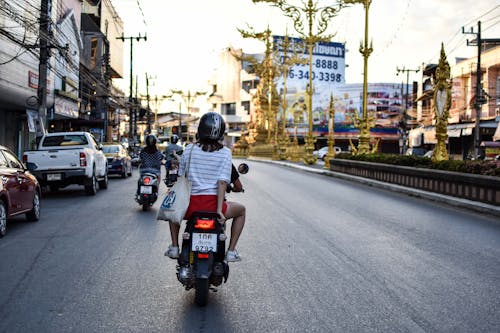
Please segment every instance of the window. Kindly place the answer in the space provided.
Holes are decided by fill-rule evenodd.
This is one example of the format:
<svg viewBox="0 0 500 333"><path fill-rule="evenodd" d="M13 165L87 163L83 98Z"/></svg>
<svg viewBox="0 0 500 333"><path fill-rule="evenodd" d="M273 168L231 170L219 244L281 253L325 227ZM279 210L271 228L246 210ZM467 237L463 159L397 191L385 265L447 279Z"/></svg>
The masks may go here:
<svg viewBox="0 0 500 333"><path fill-rule="evenodd" d="M250 101L243 101L242 100L241 105L243 108L247 113L248 114L250 114Z"/></svg>
<svg viewBox="0 0 500 333"><path fill-rule="evenodd" d="M4 156L0 150L0 167L7 167L8 165L6 158Z"/></svg>
<svg viewBox="0 0 500 333"><path fill-rule="evenodd" d="M220 105L222 106L221 114L224 115L235 115L236 113L236 104L234 103L228 103Z"/></svg>
<svg viewBox="0 0 500 333"><path fill-rule="evenodd" d="M90 56L90 65L93 69L96 66L97 62L97 54L98 42L97 38L93 38L91 39Z"/></svg>
<svg viewBox="0 0 500 333"><path fill-rule="evenodd" d="M67 146L84 145L88 144L88 142L85 136L86 135L53 135L55 136L50 136L45 138L42 145L43 147L62 146Z"/></svg>
<svg viewBox="0 0 500 333"><path fill-rule="evenodd" d="M500 76L497 76L496 89L496 105L500 105Z"/></svg>
<svg viewBox="0 0 500 333"><path fill-rule="evenodd" d="M6 158L10 164L11 168L22 169L24 169L23 165L15 155L8 151L4 151L3 153L4 153Z"/></svg>

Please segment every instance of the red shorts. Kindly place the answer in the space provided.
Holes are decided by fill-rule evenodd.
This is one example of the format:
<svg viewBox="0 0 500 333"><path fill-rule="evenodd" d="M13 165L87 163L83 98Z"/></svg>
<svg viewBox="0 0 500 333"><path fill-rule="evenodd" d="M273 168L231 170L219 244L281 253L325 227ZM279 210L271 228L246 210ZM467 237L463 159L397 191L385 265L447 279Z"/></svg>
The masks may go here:
<svg viewBox="0 0 500 333"><path fill-rule="evenodd" d="M192 213L196 211L206 211L217 212L217 195L190 195L190 203L187 211L184 218L189 219ZM222 209L222 213L225 214L227 209L227 205L224 200Z"/></svg>

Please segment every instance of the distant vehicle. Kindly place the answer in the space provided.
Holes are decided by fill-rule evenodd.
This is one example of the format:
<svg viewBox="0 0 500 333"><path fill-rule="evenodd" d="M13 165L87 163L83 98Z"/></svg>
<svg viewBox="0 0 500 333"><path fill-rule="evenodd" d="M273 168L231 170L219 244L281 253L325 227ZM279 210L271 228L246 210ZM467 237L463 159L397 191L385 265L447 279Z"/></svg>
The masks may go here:
<svg viewBox="0 0 500 333"><path fill-rule="evenodd" d="M426 152L423 156L428 158L432 158L434 151L435 150L430 150Z"/></svg>
<svg viewBox="0 0 500 333"><path fill-rule="evenodd" d="M119 175L123 178L125 178L128 176L132 176L132 172L133 168L132 163L132 159L125 148L121 144L117 143L103 143L102 150L107 159L108 163L108 175L114 174Z"/></svg>
<svg viewBox="0 0 500 333"><path fill-rule="evenodd" d="M313 151L313 155L320 159L324 161L324 159L326 155L328 152L328 146L324 146L326 147L323 147L318 150ZM335 154L339 154L342 152L340 147L334 146Z"/></svg>
<svg viewBox="0 0 500 333"><path fill-rule="evenodd" d="M96 195L98 188L105 189L108 187L108 171L107 160L102 151L102 144L99 144L91 133L87 132L54 132L45 134L41 139L37 151L26 151L23 156L23 162L32 165L31 172L42 186L48 185L52 191L56 191L71 184L83 185L87 195Z"/></svg>
<svg viewBox="0 0 500 333"><path fill-rule="evenodd" d="M426 149L419 147L412 147L408 148L405 154L405 155L410 156L424 156L427 151L426 150Z"/></svg>
<svg viewBox="0 0 500 333"><path fill-rule="evenodd" d="M41 189L36 177L31 174L23 163L18 159L14 153L4 146L0 146L0 238L6 234L7 226L7 219L20 214L26 214L27 221L38 221L40 217L40 205Z"/></svg>

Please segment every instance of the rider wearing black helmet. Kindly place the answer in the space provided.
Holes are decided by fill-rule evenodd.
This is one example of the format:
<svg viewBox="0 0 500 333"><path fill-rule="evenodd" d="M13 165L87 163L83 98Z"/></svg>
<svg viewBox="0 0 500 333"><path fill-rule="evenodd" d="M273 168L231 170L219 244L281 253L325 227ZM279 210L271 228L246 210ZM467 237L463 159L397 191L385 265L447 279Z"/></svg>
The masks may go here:
<svg viewBox="0 0 500 333"><path fill-rule="evenodd" d="M139 155L140 159L141 159L140 172L151 171L155 173L160 177L161 173L161 165L163 164L164 156L156 147L157 140L154 135L150 134L145 139L145 146L141 151Z"/></svg>
<svg viewBox="0 0 500 333"><path fill-rule="evenodd" d="M188 219L193 212L198 210L215 211L219 214L221 222L232 218L231 237L226 257L226 261L237 261L242 260L235 247L245 223L245 207L238 203L224 200L226 188L231 182L232 159L230 150L221 143L225 132L225 122L220 114L213 112L208 112L201 117L198 128L198 141L194 144L187 146L183 154L178 174L183 174L189 158L191 158L188 170L187 177L192 183L190 203L184 219ZM170 227L172 242L165 254L171 258L179 257L178 237L180 228L180 224L170 223Z"/></svg>

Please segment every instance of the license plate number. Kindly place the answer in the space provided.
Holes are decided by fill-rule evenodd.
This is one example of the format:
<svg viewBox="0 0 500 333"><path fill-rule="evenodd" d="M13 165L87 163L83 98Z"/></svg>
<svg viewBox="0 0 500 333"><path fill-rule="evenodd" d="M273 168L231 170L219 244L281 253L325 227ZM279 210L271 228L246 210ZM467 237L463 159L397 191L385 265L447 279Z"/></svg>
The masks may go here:
<svg viewBox="0 0 500 333"><path fill-rule="evenodd" d="M62 179L61 174L57 173L55 174L47 174L47 181L55 181L60 180Z"/></svg>
<svg viewBox="0 0 500 333"><path fill-rule="evenodd" d="M140 189L140 193L143 194L152 194L153 190L152 191L152 186L141 186Z"/></svg>
<svg viewBox="0 0 500 333"><path fill-rule="evenodd" d="M208 233L193 233L192 238L192 251L203 252L217 252L217 236L216 234Z"/></svg>

